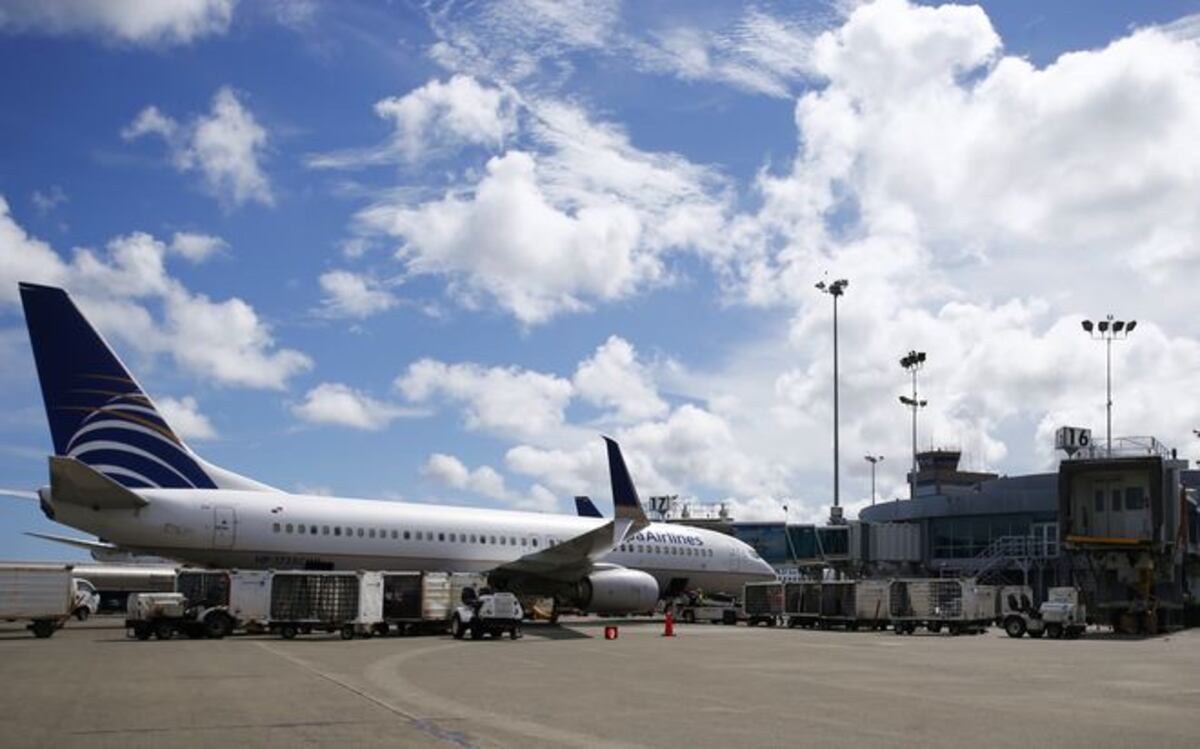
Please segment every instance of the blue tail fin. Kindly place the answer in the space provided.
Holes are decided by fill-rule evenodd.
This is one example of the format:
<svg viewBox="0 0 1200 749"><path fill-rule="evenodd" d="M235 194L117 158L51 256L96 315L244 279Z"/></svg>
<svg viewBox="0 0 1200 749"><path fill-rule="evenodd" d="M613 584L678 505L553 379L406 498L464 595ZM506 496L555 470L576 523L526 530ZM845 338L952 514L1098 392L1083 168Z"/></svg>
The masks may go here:
<svg viewBox="0 0 1200 749"><path fill-rule="evenodd" d="M616 441L608 437L604 437L606 443L614 508L614 517L631 519L644 524L647 520L642 508L637 492L623 458L620 448Z"/></svg>
<svg viewBox="0 0 1200 749"><path fill-rule="evenodd" d="M601 518L604 517L588 496L575 496L575 501L578 517L586 517Z"/></svg>
<svg viewBox="0 0 1200 749"><path fill-rule="evenodd" d="M207 466L182 442L126 368L63 289L22 283L20 291L55 451L57 456L72 457L128 488L217 488Z"/></svg>

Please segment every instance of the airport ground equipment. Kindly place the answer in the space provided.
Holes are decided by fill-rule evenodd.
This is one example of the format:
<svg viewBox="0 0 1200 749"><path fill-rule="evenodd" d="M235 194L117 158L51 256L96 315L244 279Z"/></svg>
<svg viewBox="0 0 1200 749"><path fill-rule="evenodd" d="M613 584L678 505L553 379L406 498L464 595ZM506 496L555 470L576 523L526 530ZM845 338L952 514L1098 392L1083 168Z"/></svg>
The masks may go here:
<svg viewBox="0 0 1200 749"><path fill-rule="evenodd" d="M160 640L170 640L177 634L182 634L192 637L200 637L204 635L203 625L190 613L187 598L181 593L136 593L128 596L125 623L127 633L144 642L153 636Z"/></svg>
<svg viewBox="0 0 1200 749"><path fill-rule="evenodd" d="M1087 630L1087 612L1085 604L1081 601L1078 590L1072 587L1057 587L1049 589L1047 601L1042 604L1040 611L1044 623L1047 636L1057 639L1061 638L1076 639Z"/></svg>
<svg viewBox="0 0 1200 749"><path fill-rule="evenodd" d="M1111 447L1090 445L1073 451L1060 463L1058 475L1059 520L1063 546L1070 560L1074 581L1094 621L1128 634L1150 634L1183 626L1188 618L1200 614L1200 509L1195 494L1183 488L1181 474L1189 464L1152 437L1115 438Z"/></svg>
<svg viewBox="0 0 1200 749"><path fill-rule="evenodd" d="M997 591L996 612L997 610L996 624L1002 627L1010 638L1019 638L1026 634L1033 638L1040 638L1045 634L1046 628L1040 609L1033 604L1032 587L1024 585L998 586Z"/></svg>
<svg viewBox="0 0 1200 749"><path fill-rule="evenodd" d="M784 616L789 627L809 627L816 626L820 617L821 599L821 581L786 582L784 592Z"/></svg>
<svg viewBox="0 0 1200 749"><path fill-rule="evenodd" d="M370 637L382 621L383 589L381 572L275 571L271 577L269 618L266 626L270 631L279 633L284 639L292 639L298 634L319 630L327 632L340 632L343 639L352 639L355 635Z"/></svg>
<svg viewBox="0 0 1200 749"><path fill-rule="evenodd" d="M858 629L857 610L855 596L857 582L852 580L838 580L820 582L820 600L818 626L823 629L836 626L852 629Z"/></svg>
<svg viewBox="0 0 1200 749"><path fill-rule="evenodd" d="M707 596L701 593L687 593L676 607L680 620L686 623L707 622L714 624L736 624L740 617L737 601L731 597L720 595Z"/></svg>
<svg viewBox="0 0 1200 749"><path fill-rule="evenodd" d="M746 583L743 589L743 604L748 624L753 627L761 623L770 626L776 626L782 619L784 615L784 582L762 582L760 583Z"/></svg>
<svg viewBox="0 0 1200 749"><path fill-rule="evenodd" d="M382 572L383 588L382 621L376 630L379 635L392 633L403 635L447 631L457 602L461 600L464 588L480 589L486 584L486 576L469 573L409 572Z"/></svg>
<svg viewBox="0 0 1200 749"><path fill-rule="evenodd" d="M100 595L90 581L75 576L73 580L74 597L73 602L72 614L78 621L84 621L99 610L100 600Z"/></svg>
<svg viewBox="0 0 1200 749"><path fill-rule="evenodd" d="M519 599L515 594L504 592L493 592L487 588L482 588L478 594L475 588L464 588L462 592L461 603L456 609L451 620L451 631L454 639L462 639L469 635L472 640L480 639L487 633L498 639L506 632L514 640L522 636L521 627L523 612Z"/></svg>
<svg viewBox="0 0 1200 749"><path fill-rule="evenodd" d="M237 629L244 628L251 631L265 630L270 617L269 610L271 575L270 571L250 570L203 570L181 569L176 576L176 592L185 595L191 617L202 624L207 636L218 638L232 634Z"/></svg>
<svg viewBox="0 0 1200 749"><path fill-rule="evenodd" d="M873 629L886 629L890 619L889 599L890 581L886 580L859 580L855 587L855 613L857 626Z"/></svg>
<svg viewBox="0 0 1200 749"><path fill-rule="evenodd" d="M934 634L946 628L952 635L983 632L996 617L995 603L996 593L994 587L980 585L973 579L920 578L891 580L889 595L890 617L893 629L898 634L911 634L920 626Z"/></svg>
<svg viewBox="0 0 1200 749"><path fill-rule="evenodd" d="M75 597L76 591L72 565L38 564L0 564L0 620L13 621L30 621L29 628L37 638L49 638L76 609Z"/></svg>

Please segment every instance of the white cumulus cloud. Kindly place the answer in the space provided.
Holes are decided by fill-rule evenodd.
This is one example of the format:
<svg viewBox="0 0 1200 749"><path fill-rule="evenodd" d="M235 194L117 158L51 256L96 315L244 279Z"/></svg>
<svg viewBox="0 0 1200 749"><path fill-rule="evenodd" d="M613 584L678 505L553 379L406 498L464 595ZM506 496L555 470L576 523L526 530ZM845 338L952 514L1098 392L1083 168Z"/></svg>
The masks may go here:
<svg viewBox="0 0 1200 749"><path fill-rule="evenodd" d="M209 420L199 409L199 404L193 396L185 396L179 399L168 397L156 398L154 402L161 414L178 436L185 440L194 440L199 441L215 439L218 433Z"/></svg>
<svg viewBox="0 0 1200 749"><path fill-rule="evenodd" d="M324 294L321 311L325 315L333 317L365 318L396 306L397 300L393 294L372 278L344 270L336 270L322 274L319 278L319 283Z"/></svg>
<svg viewBox="0 0 1200 749"><path fill-rule="evenodd" d="M193 232L176 232L172 238L169 250L182 256L193 263L201 263L228 249L229 244L219 237Z"/></svg>
<svg viewBox="0 0 1200 749"><path fill-rule="evenodd" d="M612 410L608 417L619 421L632 422L661 416L667 412L668 406L658 393L649 373L637 359L636 351L627 340L614 335L596 349L592 357L580 363L573 378L576 393L588 401Z"/></svg>
<svg viewBox="0 0 1200 749"><path fill-rule="evenodd" d="M166 142L173 166L181 172L199 171L203 177L206 189L225 204L238 206L251 201L272 206L274 197L270 182L260 163L265 156L269 134L245 107L231 87L223 87L214 95L211 111L183 124L164 114L154 105L142 110L130 125L120 131L125 140L134 140L147 135L157 135Z"/></svg>
<svg viewBox="0 0 1200 749"><path fill-rule="evenodd" d="M224 34L228 29L237 0L7 0L0 9L0 31L57 34L90 34L112 42L149 45L164 45L185 44L204 36Z"/></svg>
<svg viewBox="0 0 1200 749"><path fill-rule="evenodd" d="M313 423L339 425L358 429L374 431L383 429L397 418L416 415L422 412L378 400L362 392L340 383L322 383L307 392L303 401L292 406L292 413L301 419Z"/></svg>

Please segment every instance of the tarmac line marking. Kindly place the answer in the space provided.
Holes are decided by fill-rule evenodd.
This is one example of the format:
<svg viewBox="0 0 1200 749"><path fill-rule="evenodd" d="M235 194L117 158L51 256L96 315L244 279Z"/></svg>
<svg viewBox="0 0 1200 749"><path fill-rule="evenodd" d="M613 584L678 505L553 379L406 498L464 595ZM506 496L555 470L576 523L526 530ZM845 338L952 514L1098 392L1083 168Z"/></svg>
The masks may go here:
<svg viewBox="0 0 1200 749"><path fill-rule="evenodd" d="M452 643L427 647L379 659L363 672L371 683L408 702L416 704L431 712L457 716L493 726L556 746L571 746L589 749L599 746L639 749L642 745L614 741L610 738L575 732L525 719L473 707L463 702L439 695L419 687L400 675L398 667L405 661L444 650L455 649L462 645Z"/></svg>
<svg viewBox="0 0 1200 749"><path fill-rule="evenodd" d="M312 674L328 681L406 720L413 728L438 740L467 749L477 749L476 745L470 740L466 734L441 728L430 719L419 717L388 701L373 695L337 677L314 666L308 662L277 649L263 642L256 642L255 644L273 654Z"/></svg>

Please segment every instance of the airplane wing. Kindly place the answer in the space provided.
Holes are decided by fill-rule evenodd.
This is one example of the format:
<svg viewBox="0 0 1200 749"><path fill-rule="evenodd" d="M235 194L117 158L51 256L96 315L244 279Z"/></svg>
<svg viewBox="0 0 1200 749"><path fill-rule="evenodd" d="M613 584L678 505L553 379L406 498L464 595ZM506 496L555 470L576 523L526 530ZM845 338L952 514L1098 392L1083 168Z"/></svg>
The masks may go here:
<svg viewBox="0 0 1200 749"><path fill-rule="evenodd" d="M606 555L627 538L649 525L618 445L612 438L605 437L614 505L614 519L590 531L558 544L524 556L497 568L493 572L505 574L528 575L554 580L575 581L596 567L596 560Z"/></svg>
<svg viewBox="0 0 1200 749"><path fill-rule="evenodd" d="M123 548L110 543L96 540L96 541L36 532L25 532L25 535L71 546L89 551L116 552L126 551Z"/></svg>
<svg viewBox="0 0 1200 749"><path fill-rule="evenodd" d="M577 515L581 517L592 517L599 518L604 516L602 514L588 496L577 496L574 498L576 506Z"/></svg>

